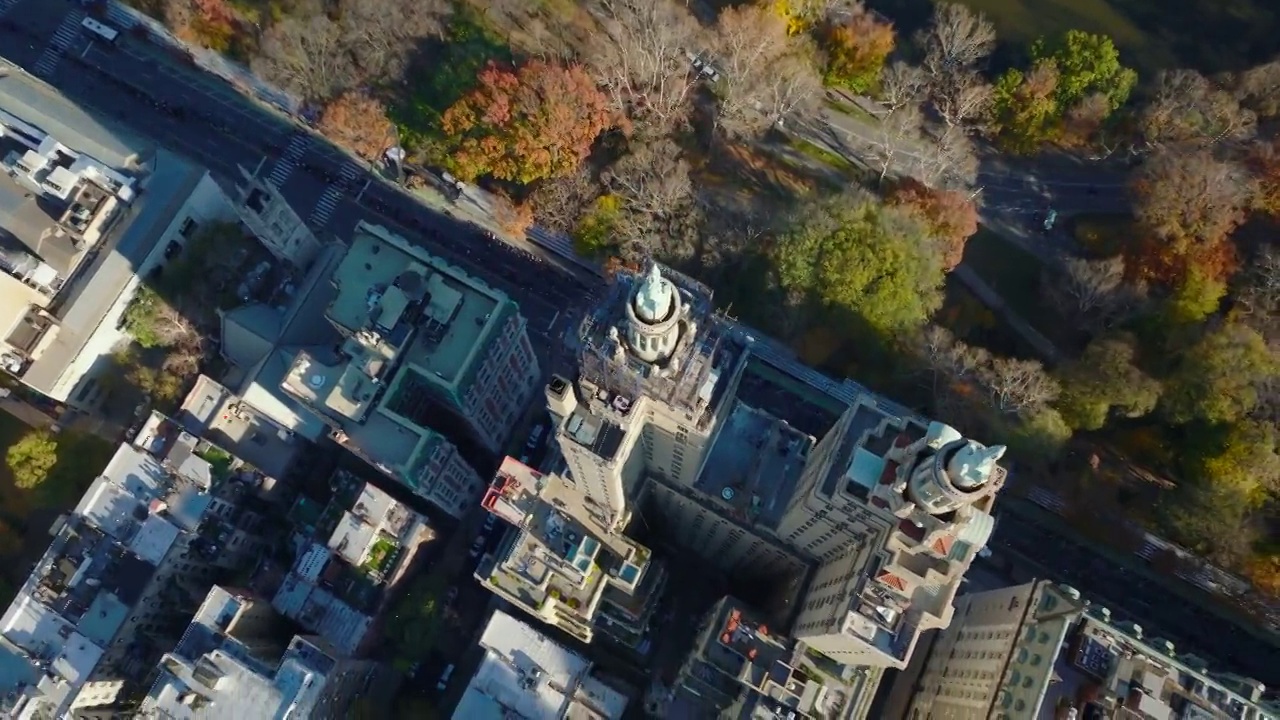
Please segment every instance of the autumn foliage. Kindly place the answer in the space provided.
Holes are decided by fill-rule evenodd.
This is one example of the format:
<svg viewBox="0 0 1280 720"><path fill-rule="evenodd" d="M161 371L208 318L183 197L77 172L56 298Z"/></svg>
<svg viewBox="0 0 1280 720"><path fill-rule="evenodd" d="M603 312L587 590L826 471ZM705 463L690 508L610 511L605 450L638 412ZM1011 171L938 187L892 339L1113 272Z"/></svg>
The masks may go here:
<svg viewBox="0 0 1280 720"><path fill-rule="evenodd" d="M237 29L237 18L234 11L226 0L170 0L165 9L165 16L181 39L221 52L229 49Z"/></svg>
<svg viewBox="0 0 1280 720"><path fill-rule="evenodd" d="M316 127L327 137L349 148L365 159L372 160L379 157L394 141L395 133L394 127L387 117L385 109L381 103L367 94L359 91L348 91L336 97L325 106Z"/></svg>
<svg viewBox="0 0 1280 720"><path fill-rule="evenodd" d="M586 71L579 65L564 66L535 59L517 68L492 63L479 74L477 87L445 111L442 122L451 168L461 178L469 181L481 176L525 184L570 173L587 157L596 138L614 122L608 99L599 91Z"/></svg>
<svg viewBox="0 0 1280 720"><path fill-rule="evenodd" d="M949 271L959 264L963 256L966 240L978 231L978 214L974 203L961 191L931 189L911 178L905 178L891 189L888 200L891 204L905 207L917 213L938 236L944 248L944 269Z"/></svg>
<svg viewBox="0 0 1280 720"><path fill-rule="evenodd" d="M822 34L822 45L827 54L827 63L825 79L828 84L843 86L857 93L866 93L874 87L886 59L895 47L895 33L892 24L881 20L860 5L848 17L829 25Z"/></svg>

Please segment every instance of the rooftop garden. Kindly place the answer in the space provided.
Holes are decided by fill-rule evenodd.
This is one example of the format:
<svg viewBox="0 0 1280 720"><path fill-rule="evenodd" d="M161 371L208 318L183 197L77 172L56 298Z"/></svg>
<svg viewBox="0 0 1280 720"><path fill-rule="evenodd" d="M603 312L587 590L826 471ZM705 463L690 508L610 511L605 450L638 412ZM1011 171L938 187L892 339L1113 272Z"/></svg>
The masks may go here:
<svg viewBox="0 0 1280 720"><path fill-rule="evenodd" d="M229 478L235 459L230 453L214 445L202 443L202 447L197 450L196 455L210 464L212 477L217 481L223 481Z"/></svg>
<svg viewBox="0 0 1280 720"><path fill-rule="evenodd" d="M384 575L389 568L393 566L400 553L400 546L395 540L384 534L380 533L374 540L366 558L362 565L362 569L371 574Z"/></svg>

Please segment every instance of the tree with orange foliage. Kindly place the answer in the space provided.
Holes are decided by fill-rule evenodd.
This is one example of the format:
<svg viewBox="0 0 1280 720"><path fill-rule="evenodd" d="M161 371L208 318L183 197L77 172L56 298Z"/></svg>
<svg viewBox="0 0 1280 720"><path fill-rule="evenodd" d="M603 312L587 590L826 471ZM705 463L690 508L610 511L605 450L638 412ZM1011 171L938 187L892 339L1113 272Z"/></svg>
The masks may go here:
<svg viewBox="0 0 1280 720"><path fill-rule="evenodd" d="M875 86L886 59L895 47L896 36L892 24L879 19L858 2L847 16L828 25L823 31L821 45L828 55L824 78L827 84L845 87L856 93L866 93Z"/></svg>
<svg viewBox="0 0 1280 720"><path fill-rule="evenodd" d="M387 117L385 108L380 102L366 93L352 90L342 93L325 105L316 127L325 136L350 149L367 160L374 160L395 142L395 128Z"/></svg>
<svg viewBox="0 0 1280 720"><path fill-rule="evenodd" d="M236 15L226 0L187 0L193 12L192 12L187 31L196 42L210 49L221 52L229 48L236 29Z"/></svg>
<svg viewBox="0 0 1280 720"><path fill-rule="evenodd" d="M944 270L949 271L958 265L962 259L966 240L978 231L978 213L975 205L964 192L932 189L911 178L904 178L890 190L889 203L907 208L918 214L941 240L944 251Z"/></svg>
<svg viewBox="0 0 1280 720"><path fill-rule="evenodd" d="M447 164L457 176L467 181L483 176L524 184L571 173L588 155L596 138L614 123L609 101L582 67L576 64L564 66L535 59L517 68L492 63L479 74L477 87L444 112L441 125L449 154Z"/></svg>

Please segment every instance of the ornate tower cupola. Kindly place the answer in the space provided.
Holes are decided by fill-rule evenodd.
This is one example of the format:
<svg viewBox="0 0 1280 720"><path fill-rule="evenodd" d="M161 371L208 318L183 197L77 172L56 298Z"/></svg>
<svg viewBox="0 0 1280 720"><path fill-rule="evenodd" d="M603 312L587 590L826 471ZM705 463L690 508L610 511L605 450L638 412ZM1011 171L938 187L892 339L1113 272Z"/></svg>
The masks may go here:
<svg viewBox="0 0 1280 720"><path fill-rule="evenodd" d="M676 287L668 280L663 277L656 262L638 285L627 307L628 322L627 329L627 340L632 354L647 363L660 363L668 358L676 347L680 334L680 324L683 308L682 298Z"/></svg>
<svg viewBox="0 0 1280 720"><path fill-rule="evenodd" d="M991 482L997 468L997 462L1003 455L1006 448L1000 445L987 447L973 440L960 439L950 442L916 468L909 481L910 498L929 514L938 515L955 510L964 505L970 505L996 489Z"/></svg>

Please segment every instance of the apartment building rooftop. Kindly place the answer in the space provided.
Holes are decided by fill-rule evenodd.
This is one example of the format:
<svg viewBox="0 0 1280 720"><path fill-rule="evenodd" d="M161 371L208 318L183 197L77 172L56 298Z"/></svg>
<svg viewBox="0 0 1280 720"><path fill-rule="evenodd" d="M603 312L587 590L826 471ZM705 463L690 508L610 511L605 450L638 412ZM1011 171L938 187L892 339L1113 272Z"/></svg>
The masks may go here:
<svg viewBox="0 0 1280 720"><path fill-rule="evenodd" d="M193 664L169 656L162 663L159 675L141 709L141 716L177 720L194 720L211 717L228 718L268 718L313 717L324 693L323 677L335 667L333 658L305 638L295 637L290 643L278 665L264 670L262 663L221 647L202 654Z"/></svg>
<svg viewBox="0 0 1280 720"><path fill-rule="evenodd" d="M859 703L857 677L821 658L812 658L792 640L764 623L757 614L735 598L725 597L711 609L679 674L678 687L666 713L673 718L723 717L744 720L772 720L778 718L821 718L825 720L850 717L853 707Z"/></svg>
<svg viewBox="0 0 1280 720"><path fill-rule="evenodd" d="M195 385L185 398L176 418L180 425L194 436L202 438L224 449L252 466L271 479L283 479L306 446L291 432L281 427L219 383L204 375L199 375Z"/></svg>
<svg viewBox="0 0 1280 720"><path fill-rule="evenodd" d="M642 586L652 568L648 550L620 534L602 527L588 508L584 496L558 475L545 475L510 457L505 459L481 504L485 509L516 528L496 550L490 565L482 564L476 575L548 620L560 617L589 637L590 625L606 589L613 587L632 595Z"/></svg>
<svg viewBox="0 0 1280 720"><path fill-rule="evenodd" d="M130 286L138 267L145 261L207 172L174 155L127 133L15 72L0 77L0 240L0 326L8 328L0 358L3 366L40 391L64 400L80 377L64 378L113 305Z"/></svg>
<svg viewBox="0 0 1280 720"><path fill-rule="evenodd" d="M1198 720L1223 717L1235 720L1275 720L1280 717L1280 710L1264 705L1262 684L1252 679L1212 672L1204 661L1194 655L1177 653L1172 642L1146 636L1139 624L1112 622L1108 609L1094 605L1077 624L1054 668L1054 675L1061 681L1053 685L1052 694L1070 699L1090 698L1081 709L1082 718L1114 718L1118 720Z"/></svg>
<svg viewBox="0 0 1280 720"><path fill-rule="evenodd" d="M334 498L322 509L305 497L298 500L288 515L299 531L296 542L299 549L292 567L280 586L272 591L274 609L324 638L342 652L350 655L356 652L385 600L385 589L405 574L421 546L435 535L426 518L377 488L339 469L331 480Z"/></svg>
<svg viewBox="0 0 1280 720"><path fill-rule="evenodd" d="M6 658L0 665L0 682L8 709L23 701L23 688L35 689L29 698L40 698L47 707L60 708L78 692L124 626L129 615L181 533L201 531L209 497L199 479L208 472L189 475L165 466L160 459L129 444L122 444L99 478L95 479L71 515L62 520L53 540L0 622Z"/></svg>
<svg viewBox="0 0 1280 720"><path fill-rule="evenodd" d="M710 451L703 471L694 486L708 496L719 500L731 516L749 523L775 528L795 492L809 452L815 443L815 438L793 428L790 424L736 400Z"/></svg>
<svg viewBox="0 0 1280 720"><path fill-rule="evenodd" d="M590 674L591 662L556 643L530 626L500 611L495 611L479 640L486 654L452 716L460 720L498 720L515 715L528 720L618 720L629 702L626 696Z"/></svg>
<svg viewBox="0 0 1280 720"><path fill-rule="evenodd" d="M729 375L741 349L737 342L724 342L730 328L715 315L709 288L686 276L653 264L646 274L620 269L607 289L608 294L583 320L578 331L580 347L579 382L585 399L624 415L643 396L689 412L699 427L708 420L728 384L720 381ZM663 336L660 342L667 343L656 361L641 360L650 354L648 335L642 340L639 330Z"/></svg>

